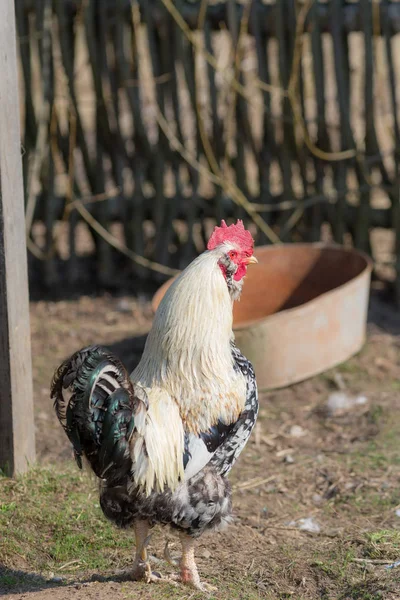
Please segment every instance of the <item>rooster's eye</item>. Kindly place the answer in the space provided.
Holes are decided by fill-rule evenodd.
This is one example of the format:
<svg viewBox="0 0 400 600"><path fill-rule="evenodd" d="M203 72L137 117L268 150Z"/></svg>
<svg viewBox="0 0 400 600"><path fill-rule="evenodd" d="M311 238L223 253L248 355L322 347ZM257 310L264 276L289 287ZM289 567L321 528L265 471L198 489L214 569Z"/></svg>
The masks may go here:
<svg viewBox="0 0 400 600"><path fill-rule="evenodd" d="M238 254L236 251L233 250L228 253L229 258L232 260L236 259Z"/></svg>

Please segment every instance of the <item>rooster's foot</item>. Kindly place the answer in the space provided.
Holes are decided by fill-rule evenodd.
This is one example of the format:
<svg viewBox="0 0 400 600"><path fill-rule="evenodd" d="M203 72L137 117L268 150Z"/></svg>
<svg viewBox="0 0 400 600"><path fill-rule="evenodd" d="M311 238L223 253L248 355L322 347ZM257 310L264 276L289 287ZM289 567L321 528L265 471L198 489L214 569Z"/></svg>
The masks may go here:
<svg viewBox="0 0 400 600"><path fill-rule="evenodd" d="M140 560L135 563L133 567L128 574L130 579L134 581L141 581L149 583L149 582L161 579L161 575L159 573L151 571L151 566L149 562L144 561Z"/></svg>
<svg viewBox="0 0 400 600"><path fill-rule="evenodd" d="M186 585L195 589L206 593L210 593L214 592L218 590L218 588L200 580L199 573L198 575L197 569L190 569L183 567L181 569L181 573L178 577L180 581Z"/></svg>
<svg viewBox="0 0 400 600"><path fill-rule="evenodd" d="M162 576L159 572L155 572L151 570L151 567L149 562L147 562L146 567L146 572L145 579L146 583L170 583L174 585L176 585L175 581L171 580L167 577Z"/></svg>
<svg viewBox="0 0 400 600"><path fill-rule="evenodd" d="M149 583L170 583L173 585L177 585L175 579L161 575L158 571L152 571L150 563L140 560L134 565L132 569L129 573L129 578L134 581Z"/></svg>
<svg viewBox="0 0 400 600"><path fill-rule="evenodd" d="M169 580L169 578L167 577L162 576L159 572L149 571L147 571L145 579L146 583L171 583L175 584L175 582Z"/></svg>
<svg viewBox="0 0 400 600"><path fill-rule="evenodd" d="M139 566L135 566L128 574L129 579L133 581L149 583L164 581L164 579L160 573L155 571L150 571L152 570L145 567Z"/></svg>
<svg viewBox="0 0 400 600"><path fill-rule="evenodd" d="M177 580L187 586L199 591L210 594L215 592L218 591L218 588L207 583L202 581L193 579L194 580L183 580L182 576L177 576Z"/></svg>

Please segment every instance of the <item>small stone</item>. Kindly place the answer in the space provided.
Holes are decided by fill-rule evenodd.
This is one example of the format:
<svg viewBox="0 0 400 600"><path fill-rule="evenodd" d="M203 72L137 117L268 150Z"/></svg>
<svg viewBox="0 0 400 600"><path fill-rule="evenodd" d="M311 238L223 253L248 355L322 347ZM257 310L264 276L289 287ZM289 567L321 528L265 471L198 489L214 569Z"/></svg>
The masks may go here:
<svg viewBox="0 0 400 600"><path fill-rule="evenodd" d="M293 456L289 454L284 457L284 462L288 464L293 464L295 462Z"/></svg>
<svg viewBox="0 0 400 600"><path fill-rule="evenodd" d="M321 529L319 524L317 523L313 517L308 517L310 518L301 519L299 522L299 529L305 531L316 533L319 533Z"/></svg>
<svg viewBox="0 0 400 600"><path fill-rule="evenodd" d="M312 517L308 517L306 518L302 518L297 521L293 521L288 524L291 526L299 527L297 528L302 531L306 531L312 533L320 533L321 528L317 521Z"/></svg>
<svg viewBox="0 0 400 600"><path fill-rule="evenodd" d="M365 405L368 401L367 397L363 395L360 395L355 398L355 404L360 405Z"/></svg>
<svg viewBox="0 0 400 600"><path fill-rule="evenodd" d="M208 559L211 557L211 553L210 551L205 549L204 551L203 549L202 556L203 558Z"/></svg>
<svg viewBox="0 0 400 600"><path fill-rule="evenodd" d="M297 425L293 425L290 430L289 433L290 436L298 438L303 436L307 433L301 426Z"/></svg>
<svg viewBox="0 0 400 600"><path fill-rule="evenodd" d="M396 516L399 517L400 517L400 508L397 508L395 511Z"/></svg>
<svg viewBox="0 0 400 600"><path fill-rule="evenodd" d="M329 395L326 406L327 412L332 416L340 414L347 412L356 406L364 405L368 402L367 397L363 395L353 396L347 394L343 392L335 392Z"/></svg>

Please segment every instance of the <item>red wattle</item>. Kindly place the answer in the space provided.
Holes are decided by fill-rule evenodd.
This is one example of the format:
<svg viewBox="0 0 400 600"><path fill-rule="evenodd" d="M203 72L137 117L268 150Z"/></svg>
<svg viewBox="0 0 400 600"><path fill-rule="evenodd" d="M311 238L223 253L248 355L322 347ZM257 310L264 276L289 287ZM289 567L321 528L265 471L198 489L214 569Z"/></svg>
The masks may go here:
<svg viewBox="0 0 400 600"><path fill-rule="evenodd" d="M236 272L234 276L234 280L236 281L240 281L246 274L246 266L244 263L240 263Z"/></svg>

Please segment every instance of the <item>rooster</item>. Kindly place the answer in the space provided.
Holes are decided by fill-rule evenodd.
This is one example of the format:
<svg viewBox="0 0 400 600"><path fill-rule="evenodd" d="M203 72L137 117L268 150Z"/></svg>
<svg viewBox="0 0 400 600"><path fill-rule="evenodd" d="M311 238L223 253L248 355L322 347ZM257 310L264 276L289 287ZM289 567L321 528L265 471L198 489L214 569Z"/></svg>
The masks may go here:
<svg viewBox="0 0 400 600"><path fill-rule="evenodd" d="M255 376L252 366L235 345L232 329L232 301L239 299L248 265L257 261L253 254L253 238L240 221L229 226L222 220L221 226L215 228L204 253L195 259L176 279L167 291L159 306L140 361L130 377L120 360L102 346L92 346L78 351L56 370L50 387L57 415L74 449L75 457L80 468L84 457L99 480L101 507L106 517L120 527L133 527L136 540L136 555L130 576L135 580L156 581L169 579L152 572L147 555L150 529L156 524L170 525L179 532L182 548L179 581L204 591L211 587L201 582L194 557L195 540L204 532L218 530L231 521L231 489L227 476L250 436L258 414L258 400ZM166 545L165 556L171 558Z"/></svg>

